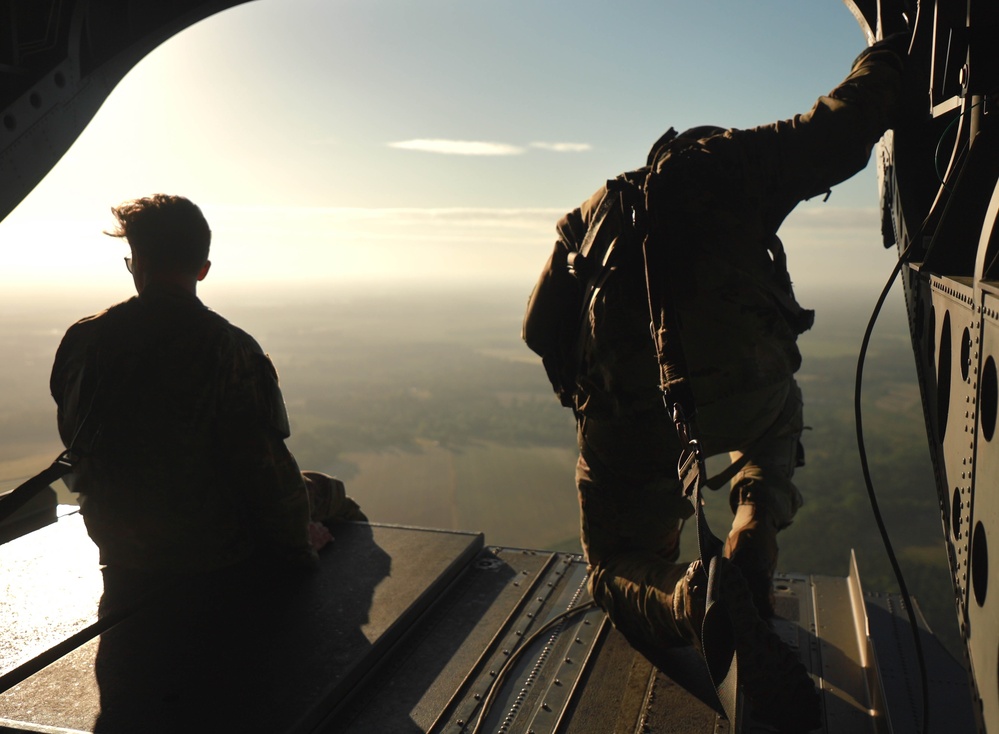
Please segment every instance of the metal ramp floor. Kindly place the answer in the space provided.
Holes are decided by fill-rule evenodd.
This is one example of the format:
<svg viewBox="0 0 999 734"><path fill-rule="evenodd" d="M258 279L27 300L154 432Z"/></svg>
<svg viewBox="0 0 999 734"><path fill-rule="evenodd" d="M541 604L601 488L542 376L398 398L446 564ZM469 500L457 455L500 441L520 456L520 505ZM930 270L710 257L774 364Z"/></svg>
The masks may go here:
<svg viewBox="0 0 999 734"><path fill-rule="evenodd" d="M651 732L722 734L729 731L696 653L681 649L656 667L632 649L595 607L572 612L588 602L585 564L578 555L484 546L482 535L380 525L346 524L334 528L335 539L316 574L287 575L256 568L140 598L125 588L105 615L96 614L105 587L95 551L76 512L64 513L58 522L0 546L0 575L7 590L0 603L0 732L163 732L466 733L470 732L592 734ZM848 578L789 575L777 579L778 613L775 629L799 654L822 690L825 732L915 732L919 713L918 676L905 616L894 596L862 594L855 567ZM935 714L954 732L973 731L966 675L929 632L924 631Z"/></svg>

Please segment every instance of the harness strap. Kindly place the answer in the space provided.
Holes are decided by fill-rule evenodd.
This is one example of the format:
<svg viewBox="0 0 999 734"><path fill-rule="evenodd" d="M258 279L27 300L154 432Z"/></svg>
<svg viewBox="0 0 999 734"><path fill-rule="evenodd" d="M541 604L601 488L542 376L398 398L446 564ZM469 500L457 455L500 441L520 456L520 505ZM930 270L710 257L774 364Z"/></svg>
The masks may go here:
<svg viewBox="0 0 999 734"><path fill-rule="evenodd" d="M755 440L741 452L741 456L724 469L704 481L704 485L713 490L717 490L732 480L735 476L753 457L754 451L768 439L783 425L791 418L796 408L792 402L787 401L778 416L768 428Z"/></svg>
<svg viewBox="0 0 999 734"><path fill-rule="evenodd" d="M606 192L593 218L587 228L586 233L578 251L570 251L567 257L567 268L583 284L585 289L582 295L574 351L575 374L579 374L582 368L587 341L589 311L594 298L614 269L609 263L615 251L615 246L621 235L612 237L603 249L593 247L608 216L616 206L623 210L629 202L627 194L639 191L634 184L621 178L617 178L606 181ZM632 200L637 200L633 194Z"/></svg>
<svg viewBox="0 0 999 734"><path fill-rule="evenodd" d="M96 443L101 431L101 421L92 419L97 398L101 391L101 383L99 380L86 412L70 443L70 448L62 452L50 466L38 474L30 478L0 499L0 522L4 522L40 492L57 480L71 473L81 457L89 454Z"/></svg>
<svg viewBox="0 0 999 734"><path fill-rule="evenodd" d="M673 296L678 275L673 267L664 262L663 242L652 242L653 227L650 222L642 245L650 316L650 329L659 364L660 382L665 407L674 422L682 446L678 466L678 474L684 493L693 504L699 558L708 579L706 591L705 614L701 632L701 643L708 672L733 731L738 731L741 725L742 698L740 694L734 636L724 603L719 597L719 567L723 546L722 541L712 533L704 513L702 491L708 480L703 453L694 419L696 406L693 397ZM650 187L647 180L645 188L647 195ZM732 475L739 469L728 468ZM650 169L649 178L655 173Z"/></svg>
<svg viewBox="0 0 999 734"><path fill-rule="evenodd" d="M124 372L124 378L108 400L101 402L105 395L103 377L98 377L86 411L71 440L69 448L61 453L49 467L0 498L0 522L5 521L30 500L55 481L71 473L81 458L89 456L99 440L103 425L103 415L115 397L119 397L130 380L137 371L138 361L134 356L140 350L136 349L131 352L133 359L128 363ZM78 382L82 384L83 374L78 375Z"/></svg>
<svg viewBox="0 0 999 734"><path fill-rule="evenodd" d="M54 482L72 471L76 458L67 450L61 454L48 468L26 481L4 496L0 502L0 523L4 522L42 490Z"/></svg>

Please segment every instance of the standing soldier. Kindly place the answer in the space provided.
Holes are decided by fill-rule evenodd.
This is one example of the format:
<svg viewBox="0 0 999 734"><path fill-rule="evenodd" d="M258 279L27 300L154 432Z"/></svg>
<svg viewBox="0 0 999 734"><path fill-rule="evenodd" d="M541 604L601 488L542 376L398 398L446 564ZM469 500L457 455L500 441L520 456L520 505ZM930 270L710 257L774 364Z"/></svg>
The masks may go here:
<svg viewBox="0 0 999 734"><path fill-rule="evenodd" d="M801 463L802 399L793 376L801 364L796 337L811 326L812 316L795 302L777 229L798 202L822 193L865 167L873 146L892 122L899 99L908 39L899 37L875 45L858 57L849 76L805 115L748 130L703 127L660 140L650 155L647 167L617 177L558 223L559 242L530 302L523 332L528 344L542 355L556 391L577 417L579 454L576 476L581 508L581 540L591 571L592 596L637 649L652 651L682 645L701 647L707 578L700 560L678 564L680 527L693 512L676 471L684 447L662 398L689 389L704 454L733 453L730 502L735 518L717 566L717 593L730 615L742 682L756 718L788 731L801 731L819 726L818 697L806 670L763 621L773 616L772 579L777 560L777 533L790 525L803 500L791 477ZM613 211L636 187L641 195L625 217ZM571 271L589 292L572 300ZM623 231L645 227L636 238ZM576 330L582 300L582 325Z"/></svg>

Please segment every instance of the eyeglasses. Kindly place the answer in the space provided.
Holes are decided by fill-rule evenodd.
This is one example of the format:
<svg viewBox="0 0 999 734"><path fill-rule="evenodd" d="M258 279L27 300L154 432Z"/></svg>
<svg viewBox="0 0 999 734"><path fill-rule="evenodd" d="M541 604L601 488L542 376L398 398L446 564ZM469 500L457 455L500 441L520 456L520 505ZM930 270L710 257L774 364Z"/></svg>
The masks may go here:
<svg viewBox="0 0 999 734"><path fill-rule="evenodd" d="M129 273L133 272L132 262L132 258L128 256L124 257L125 266Z"/></svg>

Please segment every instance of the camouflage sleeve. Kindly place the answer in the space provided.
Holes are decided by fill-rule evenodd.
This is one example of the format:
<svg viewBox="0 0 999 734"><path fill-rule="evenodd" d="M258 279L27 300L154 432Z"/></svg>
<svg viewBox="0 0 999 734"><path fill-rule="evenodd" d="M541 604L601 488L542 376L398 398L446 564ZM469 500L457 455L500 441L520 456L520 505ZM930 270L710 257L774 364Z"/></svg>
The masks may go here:
<svg viewBox="0 0 999 734"><path fill-rule="evenodd" d="M314 565L319 558L310 543L307 529L310 517L308 495L297 462L283 441L289 434L288 422L276 372L270 360L250 337L241 333L226 360L227 374L221 375L220 416L220 445L225 475L229 477L237 499L245 509L258 543L279 558L296 564Z"/></svg>
<svg viewBox="0 0 999 734"><path fill-rule="evenodd" d="M64 446L70 447L77 430L81 424L89 402L87 396L93 393L94 385L90 384L92 375L87 374L88 338L89 328L84 320L70 327L64 336L56 353L50 378L50 392L57 406L57 423L60 436Z"/></svg>
<svg viewBox="0 0 999 734"><path fill-rule="evenodd" d="M903 62L892 48L876 45L858 57L849 75L829 94L820 98L809 112L791 119L752 129L731 131L724 137L736 145L743 157L742 167L750 196L759 199L766 226L775 229L798 202L827 191L834 185L847 179L865 167L873 146L893 123L901 97ZM720 137L718 144L726 145Z"/></svg>

